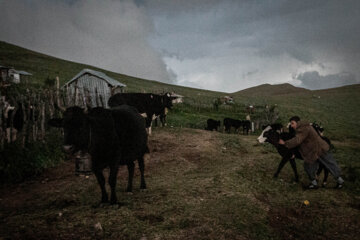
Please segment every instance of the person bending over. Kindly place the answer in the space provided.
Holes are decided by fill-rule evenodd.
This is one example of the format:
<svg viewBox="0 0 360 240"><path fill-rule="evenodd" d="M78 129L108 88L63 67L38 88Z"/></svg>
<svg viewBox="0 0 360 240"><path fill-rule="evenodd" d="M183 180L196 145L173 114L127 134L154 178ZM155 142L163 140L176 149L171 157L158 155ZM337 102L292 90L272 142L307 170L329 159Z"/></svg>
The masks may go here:
<svg viewBox="0 0 360 240"><path fill-rule="evenodd" d="M309 177L311 182L308 188L310 189L314 189L318 188L318 184L316 178L316 172L319 167L319 161L326 167L336 180L337 182L336 188L343 188L344 181L341 176L341 171L336 161L333 157L329 150L329 145L321 138L310 124L309 122L299 120L301 119L297 116L293 116L290 120L291 127L296 131L295 137L287 141L279 140L279 144L281 144L290 149L298 146L299 151L302 156L304 160L304 169Z"/></svg>

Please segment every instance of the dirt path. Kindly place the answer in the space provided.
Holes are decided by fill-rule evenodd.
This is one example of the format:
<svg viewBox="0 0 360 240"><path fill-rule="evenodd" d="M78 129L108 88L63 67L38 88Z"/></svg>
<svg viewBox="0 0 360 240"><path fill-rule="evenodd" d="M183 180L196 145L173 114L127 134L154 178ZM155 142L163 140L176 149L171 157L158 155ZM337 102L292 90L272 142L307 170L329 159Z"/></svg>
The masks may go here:
<svg viewBox="0 0 360 240"><path fill-rule="evenodd" d="M192 129L172 129L157 129L149 139L150 158L145 160L148 191L140 191L139 170L135 170L134 191L132 195L124 193L127 180L127 168L121 166L118 177L117 194L123 206L118 209L111 206L95 207L100 199L100 191L94 176L74 176L74 162L66 161L56 168L48 169L40 176L24 183L5 186L0 189L0 239L144 239L262 239L267 238L284 239L311 238L311 234L303 232L303 226L316 235L315 239L330 239L329 236L343 236L343 239L351 239L358 234L359 214L360 205L355 201L360 200L345 191L320 190L316 192L304 192L301 187L291 181L292 173L288 166L283 170L280 180L273 181L272 174L279 160L278 156L271 148L257 145L254 136L231 135ZM303 199L308 199L312 205L307 208L301 208ZM346 220L339 223L339 219L345 216Z"/></svg>

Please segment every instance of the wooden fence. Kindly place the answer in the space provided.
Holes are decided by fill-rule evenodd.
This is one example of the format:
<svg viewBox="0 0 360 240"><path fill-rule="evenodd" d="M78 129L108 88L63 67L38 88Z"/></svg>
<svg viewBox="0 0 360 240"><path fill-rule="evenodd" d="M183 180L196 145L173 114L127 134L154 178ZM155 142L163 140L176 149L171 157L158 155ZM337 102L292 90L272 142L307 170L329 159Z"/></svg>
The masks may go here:
<svg viewBox="0 0 360 240"><path fill-rule="evenodd" d="M7 94L0 95L0 151L9 144L16 142L20 142L22 147L25 147L27 143L38 141L45 141L45 138L49 131L47 125L47 121L54 117L60 117L62 114L60 110L57 106L67 107L76 105L82 107L91 102L91 98L90 94L83 95L80 91L75 91L74 95L70 96L64 91L59 88L59 81L57 77L56 86L42 89L27 89L21 93L17 91ZM104 106L104 101L103 97L96 93L96 106ZM21 125L21 129L16 129Z"/></svg>

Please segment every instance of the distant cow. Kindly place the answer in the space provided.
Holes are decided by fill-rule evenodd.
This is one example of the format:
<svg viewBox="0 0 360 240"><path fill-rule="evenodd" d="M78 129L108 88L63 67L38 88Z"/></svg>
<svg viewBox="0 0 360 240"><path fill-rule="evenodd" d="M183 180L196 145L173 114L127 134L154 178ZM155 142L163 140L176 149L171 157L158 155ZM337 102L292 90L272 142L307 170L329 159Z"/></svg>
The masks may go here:
<svg viewBox="0 0 360 240"><path fill-rule="evenodd" d="M32 121L32 120L36 121L38 117L34 112L34 110L32 106L31 105L29 109L24 109L23 104L19 103L17 103L17 107L8 105L6 107L1 115L1 123L2 123L1 127L6 133L7 138L8 142L12 142L17 140L17 134L22 131L23 127L24 127L25 121ZM10 136L11 134L11 138L10 140Z"/></svg>
<svg viewBox="0 0 360 240"><path fill-rule="evenodd" d="M125 104L132 106L136 108L140 114L145 114L146 120L146 126L149 130L149 134L151 134L151 125L152 121L158 116L163 115L162 118L164 122L166 118L166 109L171 109L173 105L172 104L172 99L169 93L163 95L159 95L150 93L118 93L109 98L108 105L113 108Z"/></svg>
<svg viewBox="0 0 360 240"><path fill-rule="evenodd" d="M144 120L135 108L127 105L123 105L110 110L99 107L89 109L87 114L82 108L76 106L67 108L62 119L53 119L49 120L49 125L56 127L62 127L64 130L64 149L71 153L79 151L87 152L91 155L92 167L92 171L94 172L101 189L102 195L101 202L108 202L108 196L105 187L105 181L103 173L103 168L110 167L109 184L111 188L111 204L117 203L116 190L116 186L117 174L119 165L127 165L129 173L127 191L132 192L132 181L134 173L134 161L138 160L139 167L141 172L141 184L140 188L146 188L144 176L144 157L145 153L149 152L147 145L147 137Z"/></svg>
<svg viewBox="0 0 360 240"><path fill-rule="evenodd" d="M215 130L217 131L220 126L220 121L217 121L213 119L208 119L207 122L207 127L204 129L207 130L211 131Z"/></svg>
<svg viewBox="0 0 360 240"><path fill-rule="evenodd" d="M295 158L303 159L297 148L289 149L283 145L279 144L279 140L281 139L285 141L289 140L295 136L292 132L280 132L280 129L282 129L282 125L278 124L273 124L266 127L258 138L258 142L263 143L268 142L275 146L278 152L282 157L282 159L279 165L277 170L274 175L275 179L278 176L281 170L289 160L295 176L295 181L298 182L299 178L296 166ZM323 168L325 171L323 182L323 184L325 187L328 175L328 171L320 162L320 166L317 172L319 176Z"/></svg>
<svg viewBox="0 0 360 240"><path fill-rule="evenodd" d="M240 120L238 120L230 118L225 118L223 121L224 128L227 133L231 133L230 132L232 126L235 130L236 133L238 130L242 125L242 121Z"/></svg>

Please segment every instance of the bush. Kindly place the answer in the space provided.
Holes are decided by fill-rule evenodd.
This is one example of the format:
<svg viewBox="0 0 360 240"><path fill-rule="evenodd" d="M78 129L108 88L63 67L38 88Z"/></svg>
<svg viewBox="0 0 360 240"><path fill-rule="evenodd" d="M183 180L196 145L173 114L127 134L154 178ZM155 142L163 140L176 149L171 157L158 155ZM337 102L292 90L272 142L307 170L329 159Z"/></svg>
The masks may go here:
<svg viewBox="0 0 360 240"><path fill-rule="evenodd" d="M21 143L17 141L10 144L6 144L3 150L0 151L0 183L14 183L23 181L28 178L39 174L46 168L55 166L64 159L64 155L61 149L62 142L62 138L59 133L54 133L47 136L43 142L35 142L29 143L26 147L22 148Z"/></svg>

